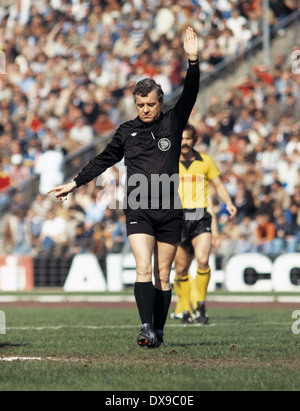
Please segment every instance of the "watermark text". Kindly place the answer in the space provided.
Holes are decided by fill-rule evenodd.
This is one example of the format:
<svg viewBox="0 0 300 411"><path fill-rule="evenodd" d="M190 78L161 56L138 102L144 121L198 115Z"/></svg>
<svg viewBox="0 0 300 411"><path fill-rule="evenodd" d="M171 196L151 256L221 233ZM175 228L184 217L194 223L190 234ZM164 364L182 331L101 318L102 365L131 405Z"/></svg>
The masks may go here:
<svg viewBox="0 0 300 411"><path fill-rule="evenodd" d="M6 334L6 316L4 312L2 311L0 311L0 334Z"/></svg>
<svg viewBox="0 0 300 411"><path fill-rule="evenodd" d="M297 310L292 313L292 318L297 320L293 322L292 327L292 333L295 335L299 335L300 333L300 310Z"/></svg>
<svg viewBox="0 0 300 411"><path fill-rule="evenodd" d="M162 209L167 210L184 208L192 211L185 215L187 220L199 220L203 215L203 210L205 207L206 190L205 185L205 176L202 174L188 174L180 175L176 173L172 175L164 174L151 174L150 178L142 173L136 173L129 176L126 182L123 183L123 209L129 209L133 210L144 209L150 209L155 210ZM111 209L117 209L119 204L120 197L118 193L120 186L120 181L124 180L122 176L127 175L127 166L120 166L116 175L111 176L107 179L102 175L97 178L96 182L96 186L100 188L96 201L105 205ZM201 210L202 215L198 214Z"/></svg>
<svg viewBox="0 0 300 411"><path fill-rule="evenodd" d="M0 74L6 74L6 56L4 51L0 50Z"/></svg>
<svg viewBox="0 0 300 411"><path fill-rule="evenodd" d="M292 65L292 70L293 74L298 75L300 75L300 50L296 50L292 53L291 58L293 62Z"/></svg>

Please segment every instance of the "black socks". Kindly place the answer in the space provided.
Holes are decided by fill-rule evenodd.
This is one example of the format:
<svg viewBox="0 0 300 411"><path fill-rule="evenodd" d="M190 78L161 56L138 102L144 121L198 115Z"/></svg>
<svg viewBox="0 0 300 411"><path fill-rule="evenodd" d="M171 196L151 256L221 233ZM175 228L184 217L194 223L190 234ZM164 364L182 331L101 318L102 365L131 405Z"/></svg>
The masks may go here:
<svg viewBox="0 0 300 411"><path fill-rule="evenodd" d="M171 290L165 291L160 290L154 287L153 282L146 282L144 283L136 282L134 288L134 293L138 309L142 324L147 323L154 327L154 329L163 330L165 324L167 319L169 309L171 302L172 292Z"/></svg>
<svg viewBox="0 0 300 411"><path fill-rule="evenodd" d="M165 291L160 290L156 288L155 287L156 299L155 297L154 318L154 329L159 330L163 330L167 319L169 309L171 302L172 292L171 290Z"/></svg>
<svg viewBox="0 0 300 411"><path fill-rule="evenodd" d="M138 309L142 324L147 323L153 325L153 314L155 302L155 289L152 282L136 282L134 288L134 293Z"/></svg>

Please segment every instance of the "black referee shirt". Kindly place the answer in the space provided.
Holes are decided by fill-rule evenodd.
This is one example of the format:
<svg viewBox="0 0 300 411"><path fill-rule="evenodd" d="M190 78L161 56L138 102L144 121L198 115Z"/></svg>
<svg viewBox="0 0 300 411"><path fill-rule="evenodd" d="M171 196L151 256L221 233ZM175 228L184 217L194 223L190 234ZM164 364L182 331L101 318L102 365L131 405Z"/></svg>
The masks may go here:
<svg viewBox="0 0 300 411"><path fill-rule="evenodd" d="M75 179L77 187L86 184L101 174L107 169L120 161L124 156L124 162L127 169L127 199L130 194L139 184L143 184L143 190L147 190L147 196L141 200L142 208L151 207L154 200L155 208L164 207L163 194L167 203L170 201L170 207L174 208L174 202L178 201L179 167L182 133L188 121L189 117L198 95L200 78L199 65L189 63L182 93L174 107L163 113L152 123L144 123L137 117L120 125L114 136L103 152L88 162ZM151 183L153 187L153 176L164 176L169 179L169 187L164 187L159 194L159 207L155 206L158 196L151 196ZM136 181L136 185L129 185L130 181ZM157 192L152 186L152 194ZM126 205L130 209L130 200ZM147 181L148 188L145 187Z"/></svg>

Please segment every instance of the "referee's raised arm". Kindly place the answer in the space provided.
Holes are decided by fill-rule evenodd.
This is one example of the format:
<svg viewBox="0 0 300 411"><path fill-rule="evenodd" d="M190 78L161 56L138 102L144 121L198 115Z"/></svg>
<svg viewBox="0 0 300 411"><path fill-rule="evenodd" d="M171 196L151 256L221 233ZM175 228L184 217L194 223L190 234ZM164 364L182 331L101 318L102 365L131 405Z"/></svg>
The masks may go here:
<svg viewBox="0 0 300 411"><path fill-rule="evenodd" d="M199 56L199 41L197 35L191 27L188 27L185 34L183 47L188 59L188 68L186 76L184 83L183 90L179 99L174 108L180 120L182 126L182 130L186 126L191 112L195 104L199 90L200 84Z"/></svg>
<svg viewBox="0 0 300 411"><path fill-rule="evenodd" d="M195 64L198 60L199 46L197 35L191 27L188 27L184 38L184 50L189 60L190 61Z"/></svg>

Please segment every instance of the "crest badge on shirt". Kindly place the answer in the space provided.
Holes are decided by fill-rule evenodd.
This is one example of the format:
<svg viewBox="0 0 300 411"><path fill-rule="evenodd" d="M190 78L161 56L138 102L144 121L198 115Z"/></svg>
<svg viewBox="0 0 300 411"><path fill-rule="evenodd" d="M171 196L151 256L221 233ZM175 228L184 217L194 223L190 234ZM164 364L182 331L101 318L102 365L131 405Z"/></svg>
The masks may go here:
<svg viewBox="0 0 300 411"><path fill-rule="evenodd" d="M162 151L168 151L170 149L171 145L171 143L169 139L167 138L161 138L158 142L158 148Z"/></svg>

